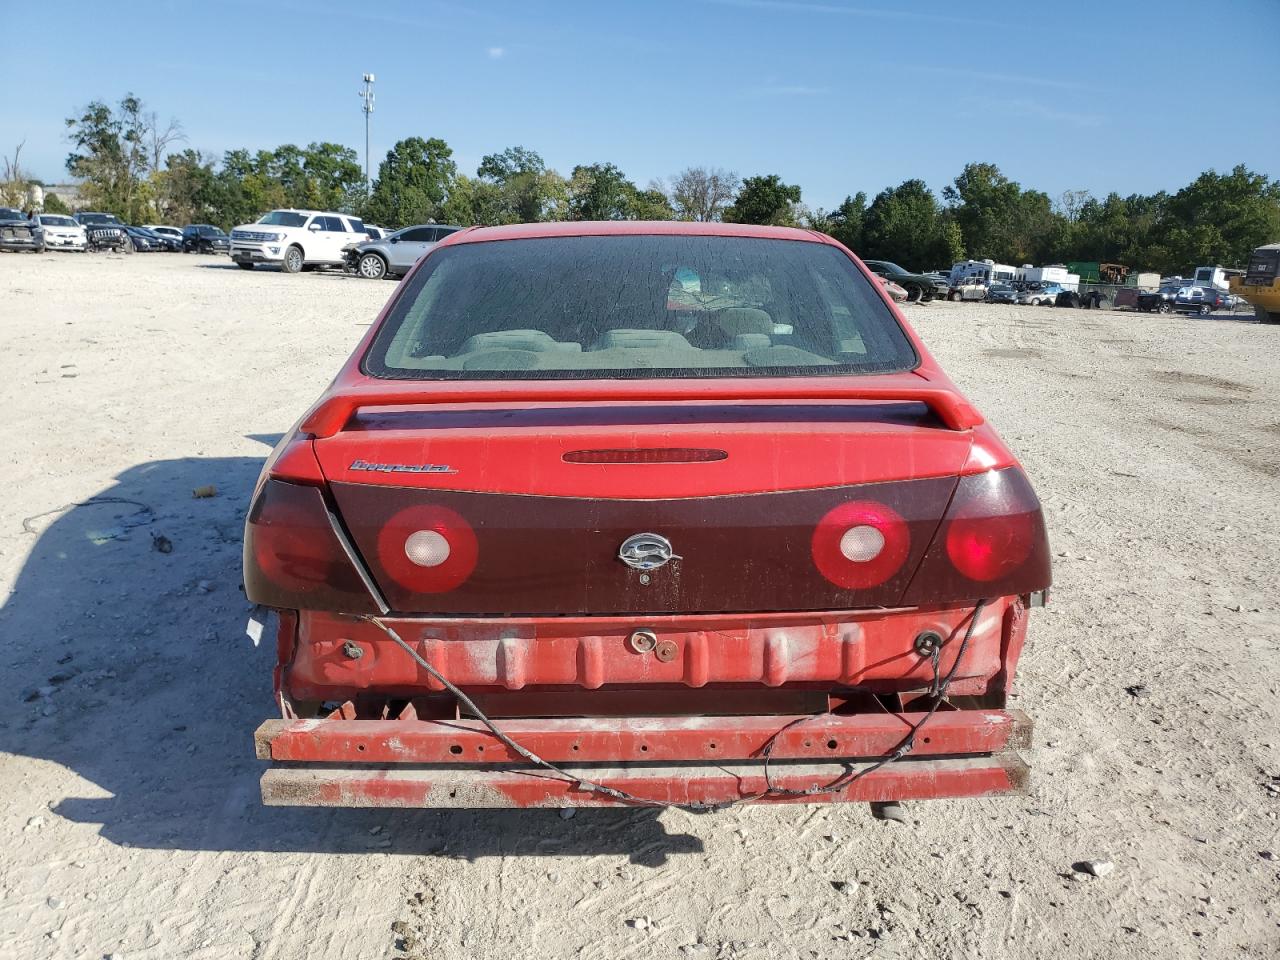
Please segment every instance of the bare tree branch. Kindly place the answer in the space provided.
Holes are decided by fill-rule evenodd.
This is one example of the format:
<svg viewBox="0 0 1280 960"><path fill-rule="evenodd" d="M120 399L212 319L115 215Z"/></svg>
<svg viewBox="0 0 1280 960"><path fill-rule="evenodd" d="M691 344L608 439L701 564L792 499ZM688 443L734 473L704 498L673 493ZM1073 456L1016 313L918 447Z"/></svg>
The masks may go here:
<svg viewBox="0 0 1280 960"><path fill-rule="evenodd" d="M156 113L153 111L145 116L145 135L151 163L151 173L158 173L165 156L173 144L187 141L187 137L180 121L172 117L165 127L161 127Z"/></svg>
<svg viewBox="0 0 1280 960"><path fill-rule="evenodd" d="M3 168L0 172L0 201L7 205L20 206L26 203L27 178L23 173L20 166L20 155L25 144L25 139L14 148L12 159L7 156L0 157Z"/></svg>
<svg viewBox="0 0 1280 960"><path fill-rule="evenodd" d="M703 221L719 220L724 210L734 198L740 186L740 180L736 173L717 168L692 167L685 170L672 178L669 196L679 218L684 220Z"/></svg>

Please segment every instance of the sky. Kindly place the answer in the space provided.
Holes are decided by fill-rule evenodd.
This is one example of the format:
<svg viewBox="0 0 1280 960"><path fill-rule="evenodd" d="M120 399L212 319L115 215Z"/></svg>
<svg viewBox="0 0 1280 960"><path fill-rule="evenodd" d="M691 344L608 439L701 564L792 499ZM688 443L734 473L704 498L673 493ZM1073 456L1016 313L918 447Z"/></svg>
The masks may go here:
<svg viewBox="0 0 1280 960"><path fill-rule="evenodd" d="M1227 170L1237 164L1280 178L1280 0L1075 0L1068 4L910 0L655 0L651 2L443 2L260 0L134 2L116 7L97 0L59 0L56 11L21 0L0 0L9 45L23 52L21 87L12 72L0 91L0 153L23 141L23 167L48 183L66 179L66 119L93 99L115 101L132 91L163 119L178 117L192 146L211 153L326 140L347 144L364 156L364 120L358 95L363 72L376 74L372 169L396 140L413 135L446 139L461 172L472 174L483 156L516 144L532 148L565 176L578 163L613 162L641 187L694 165L723 167L744 176L773 173L801 186L806 205L831 209L847 195L921 178L938 192L971 161L994 162L1010 178L1055 197L1067 190L1128 193L1178 189L1206 169Z"/></svg>

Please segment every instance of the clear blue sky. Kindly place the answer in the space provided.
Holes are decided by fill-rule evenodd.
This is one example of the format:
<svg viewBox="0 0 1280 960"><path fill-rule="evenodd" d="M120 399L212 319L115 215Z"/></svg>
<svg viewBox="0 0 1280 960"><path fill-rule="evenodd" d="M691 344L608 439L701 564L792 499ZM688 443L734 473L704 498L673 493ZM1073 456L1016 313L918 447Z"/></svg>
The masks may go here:
<svg viewBox="0 0 1280 960"><path fill-rule="evenodd" d="M441 136L453 147L460 170L471 174L482 155L517 143L535 149L566 176L576 163L612 161L641 186L691 165L720 165L744 175L775 172L802 186L805 203L829 208L857 189L869 193L917 176L939 191L969 161L992 161L1015 180L1055 195L1066 189L1127 193L1179 188L1204 169L1245 165L1280 177L1280 0L1080 0L1059 4L925 0L662 0L658 2L444 2L253 0L111 4L62 0L54 6L2 0L11 74L0 96L0 151L25 138L24 165L44 180L65 178L65 118L92 99L116 100L130 90L163 116L181 119L192 147L215 152L330 139L363 150L363 120L357 93L363 71L377 74L372 166L395 140L410 135Z"/></svg>

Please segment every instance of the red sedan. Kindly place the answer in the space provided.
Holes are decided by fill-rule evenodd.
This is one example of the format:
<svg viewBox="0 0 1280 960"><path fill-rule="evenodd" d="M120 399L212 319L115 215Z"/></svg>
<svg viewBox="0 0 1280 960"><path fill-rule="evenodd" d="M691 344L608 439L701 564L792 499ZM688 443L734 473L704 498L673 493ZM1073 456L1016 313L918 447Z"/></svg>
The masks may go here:
<svg viewBox="0 0 1280 960"><path fill-rule="evenodd" d="M738 802L866 801L989 794L1023 787L1030 721L1005 706L1033 606L1043 602L1051 575L1041 507L1015 458L931 358L875 277L834 239L798 229L686 223L567 223L463 230L442 242L411 271L330 388L268 459L253 497L245 539L245 588L250 599L278 612L276 685L281 715L257 731L268 804L430 806L723 805Z"/></svg>

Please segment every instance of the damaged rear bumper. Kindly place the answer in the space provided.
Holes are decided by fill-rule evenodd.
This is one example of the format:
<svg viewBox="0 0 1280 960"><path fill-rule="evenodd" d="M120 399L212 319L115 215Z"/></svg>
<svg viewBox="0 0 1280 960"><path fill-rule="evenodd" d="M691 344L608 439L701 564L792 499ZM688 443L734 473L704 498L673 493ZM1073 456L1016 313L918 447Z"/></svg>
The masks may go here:
<svg viewBox="0 0 1280 960"><path fill-rule="evenodd" d="M591 786L598 783L654 804L708 808L734 802L855 802L979 796L1025 790L1030 772L1016 751L1030 746L1031 721L1018 711L958 708L949 704L920 727L909 755L861 776L850 776L897 750L924 716L921 712L703 717L516 718L493 721L506 735L565 772L564 778L527 763L477 720L344 719L340 710L332 719L267 721L256 735L258 758L274 762L262 779L262 800L269 805L382 807L548 807L614 805L621 801Z"/></svg>

